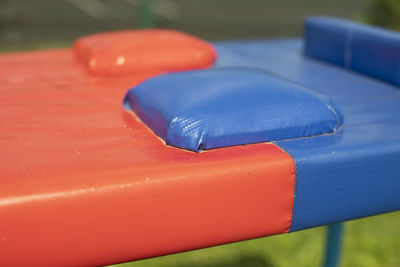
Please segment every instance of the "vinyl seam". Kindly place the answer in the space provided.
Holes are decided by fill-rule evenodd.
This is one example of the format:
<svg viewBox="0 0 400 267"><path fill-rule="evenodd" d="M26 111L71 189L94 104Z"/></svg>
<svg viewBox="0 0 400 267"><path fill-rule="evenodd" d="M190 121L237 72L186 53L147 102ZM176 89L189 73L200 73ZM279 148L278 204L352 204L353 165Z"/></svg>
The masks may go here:
<svg viewBox="0 0 400 267"><path fill-rule="evenodd" d="M290 149L284 148L276 143L277 142L271 142L275 145L281 149L285 152L293 159L294 167L294 191L293 202L292 217L289 229L288 233L289 232L295 231L293 230L296 218L297 211L297 207L296 202L298 194L298 184L297 179L299 174L298 171L297 164L297 160Z"/></svg>
<svg viewBox="0 0 400 267"><path fill-rule="evenodd" d="M349 31L346 35L345 43L344 56L344 67L350 69L351 69L352 53L352 47L353 35L354 31L353 30L349 30Z"/></svg>

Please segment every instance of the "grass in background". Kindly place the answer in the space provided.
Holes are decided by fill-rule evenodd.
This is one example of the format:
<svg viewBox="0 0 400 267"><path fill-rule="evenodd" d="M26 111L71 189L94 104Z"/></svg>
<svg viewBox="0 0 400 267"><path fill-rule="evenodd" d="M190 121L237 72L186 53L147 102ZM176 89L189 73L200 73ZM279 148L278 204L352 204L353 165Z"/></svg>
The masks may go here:
<svg viewBox="0 0 400 267"><path fill-rule="evenodd" d="M24 43L9 45L11 44L1 44L0 42L0 53L6 53L24 51L40 50L47 49L52 49L69 47L72 45L70 42L60 41L53 41L51 42L38 42Z"/></svg>
<svg viewBox="0 0 400 267"><path fill-rule="evenodd" d="M325 247L325 226L293 233L274 236L247 241L188 252L128 263L116 265L114 267L207 267L257 267L261 266L298 267L321 266ZM387 214L345 222L342 261L342 267L372 267L379 266L396 267L400 266L400 211Z"/></svg>
<svg viewBox="0 0 400 267"><path fill-rule="evenodd" d="M400 30L400 0L372 0L369 6L367 14L367 21L372 24L391 29L396 30Z"/></svg>

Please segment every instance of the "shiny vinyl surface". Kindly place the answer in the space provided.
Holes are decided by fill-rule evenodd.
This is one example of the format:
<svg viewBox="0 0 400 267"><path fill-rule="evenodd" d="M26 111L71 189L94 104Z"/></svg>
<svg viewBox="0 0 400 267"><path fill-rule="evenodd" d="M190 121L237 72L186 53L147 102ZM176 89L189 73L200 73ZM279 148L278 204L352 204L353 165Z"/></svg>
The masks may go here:
<svg viewBox="0 0 400 267"><path fill-rule="evenodd" d="M303 56L303 41L298 39L281 39L260 41L215 44L219 55L216 67L236 66L241 67L260 68L300 84L329 97L341 107L345 119L342 128L333 135L325 135L309 138L279 141L275 143L291 155L296 163L296 176L295 199L291 231L323 225L396 210L400 209L400 170L397 166L400 161L400 92L399 87L328 63Z"/></svg>
<svg viewBox="0 0 400 267"><path fill-rule="evenodd" d="M289 231L292 214L294 187L294 162L288 154L273 144L269 143L235 147L195 153L167 146L142 123L122 108L122 100L127 90L141 81L157 73L113 77L92 75L78 62L70 49L0 55L0 171L0 266L98 266L167 254L285 232Z"/></svg>
<svg viewBox="0 0 400 267"><path fill-rule="evenodd" d="M340 128L343 122L343 116L338 106L328 98L297 84L256 69L235 68L216 69L167 74L148 79L131 89L125 97L125 107L134 111L144 123L159 136L165 140L166 144L198 152L206 149L272 141L286 139L333 133Z"/></svg>
<svg viewBox="0 0 400 267"><path fill-rule="evenodd" d="M332 63L369 76L400 86L400 33L398 32L337 18L327 17L311 17L306 20L305 27L305 48L304 50L306 55L326 62Z"/></svg>

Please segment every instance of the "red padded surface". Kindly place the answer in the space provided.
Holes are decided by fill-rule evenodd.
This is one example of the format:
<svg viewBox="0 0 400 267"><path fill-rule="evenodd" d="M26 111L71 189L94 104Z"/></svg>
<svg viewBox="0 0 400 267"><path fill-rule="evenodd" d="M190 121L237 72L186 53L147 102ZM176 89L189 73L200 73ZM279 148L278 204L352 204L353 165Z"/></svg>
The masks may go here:
<svg viewBox="0 0 400 267"><path fill-rule="evenodd" d="M131 114L122 109L122 98L127 89L152 74L109 78L89 75L82 65L76 61L71 50L48 51L0 55L0 157L0 264L7 266L101 265L149 257L257 237L287 232L291 222L294 188L294 162L284 151L272 144L261 144L220 149L199 153L194 153L165 146L162 142Z"/></svg>
<svg viewBox="0 0 400 267"><path fill-rule="evenodd" d="M211 66L215 60L216 54L212 45L200 39L181 32L170 30L135 30L95 34L78 39L74 45L74 52L79 59L88 69L91 73L107 75L145 73L149 71L179 71L206 68Z"/></svg>

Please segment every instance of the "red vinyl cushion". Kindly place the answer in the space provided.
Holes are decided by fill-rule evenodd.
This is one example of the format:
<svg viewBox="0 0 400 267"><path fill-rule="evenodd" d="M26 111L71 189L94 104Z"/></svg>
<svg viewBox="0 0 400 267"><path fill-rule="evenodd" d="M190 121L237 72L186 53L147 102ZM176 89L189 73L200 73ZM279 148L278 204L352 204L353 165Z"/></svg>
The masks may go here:
<svg viewBox="0 0 400 267"><path fill-rule="evenodd" d="M110 75L146 73L150 71L178 71L207 68L211 66L216 58L216 54L212 45L200 39L181 32L170 30L135 30L95 34L78 39L74 45L74 51L79 60L86 66L91 73L96 74L105 74Z"/></svg>

